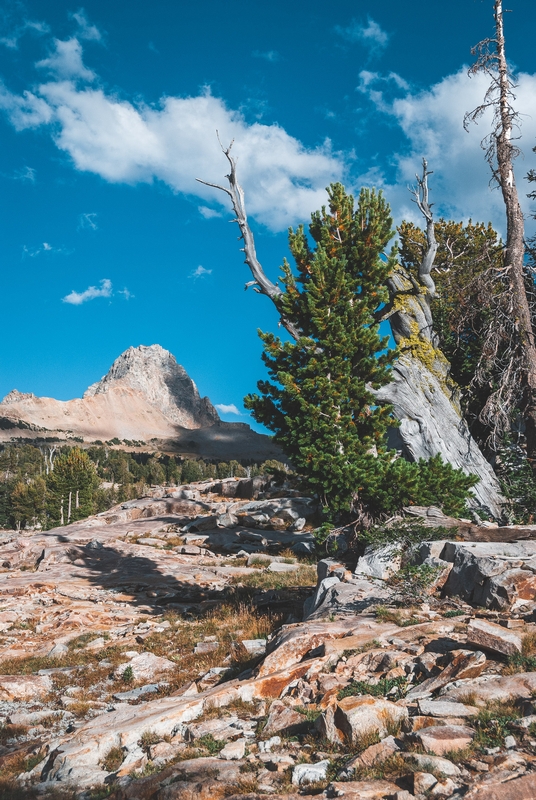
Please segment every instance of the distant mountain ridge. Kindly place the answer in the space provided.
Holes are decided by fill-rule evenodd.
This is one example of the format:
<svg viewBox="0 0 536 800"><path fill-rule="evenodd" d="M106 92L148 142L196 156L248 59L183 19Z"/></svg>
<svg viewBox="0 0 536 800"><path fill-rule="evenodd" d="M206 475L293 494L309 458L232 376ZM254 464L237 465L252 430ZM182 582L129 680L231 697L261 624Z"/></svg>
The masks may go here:
<svg viewBox="0 0 536 800"><path fill-rule="evenodd" d="M116 439L149 443L157 440L168 449L209 458L249 458L254 459L281 458L282 454L269 437L253 432L247 424L222 422L208 397L201 397L194 382L172 354L157 344L147 346L130 347L115 360L107 374L87 389L82 398L62 401L13 390L0 402L0 442L52 439L64 440L81 439L86 443Z"/></svg>

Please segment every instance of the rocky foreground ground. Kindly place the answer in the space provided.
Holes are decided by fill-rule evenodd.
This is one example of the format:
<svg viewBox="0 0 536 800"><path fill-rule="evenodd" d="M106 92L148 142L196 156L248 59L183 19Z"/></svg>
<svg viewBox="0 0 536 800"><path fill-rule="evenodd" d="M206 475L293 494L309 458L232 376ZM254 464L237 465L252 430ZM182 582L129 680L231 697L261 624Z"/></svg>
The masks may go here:
<svg viewBox="0 0 536 800"><path fill-rule="evenodd" d="M407 800L430 797L476 800L532 800L536 795L536 529L483 527L434 517L435 510L418 510L425 522L450 526L447 536L418 545L412 561L430 566L429 596L409 598L395 578L400 565L397 549L368 550L360 559L341 537L339 558L318 558L310 528L315 506L309 499L267 490L260 480L234 480L155 490L150 495L84 521L44 533L0 533L0 798L42 797L130 800L218 800L222 798L343 798L355 800Z"/></svg>

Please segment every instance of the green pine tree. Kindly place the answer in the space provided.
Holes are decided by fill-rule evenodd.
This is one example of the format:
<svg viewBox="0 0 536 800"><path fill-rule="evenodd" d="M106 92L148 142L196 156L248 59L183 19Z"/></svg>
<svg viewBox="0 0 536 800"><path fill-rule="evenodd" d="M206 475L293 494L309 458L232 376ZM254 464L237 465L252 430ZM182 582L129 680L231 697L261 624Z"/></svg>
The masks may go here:
<svg viewBox="0 0 536 800"><path fill-rule="evenodd" d="M248 395L245 401L255 419L275 432L275 437L297 469L305 475L310 488L317 493L326 509L338 512L358 503L370 471L379 460L390 459L383 446L387 426L395 424L390 407L378 407L368 387L378 388L390 380L389 369L395 353L387 349L387 339L380 336L373 314L388 299L385 284L393 266L394 252L388 258L381 256L393 234L390 210L381 193L363 189L354 210L354 200L338 182L329 187L329 208L313 214L309 232L314 244L313 250L303 226L289 232L289 246L296 263L296 276L285 259L282 280L285 290L279 301L281 313L296 324L302 334L298 342L284 342L270 333L260 333L264 348L263 359L273 382L259 381L260 395Z"/></svg>
<svg viewBox="0 0 536 800"><path fill-rule="evenodd" d="M387 257L383 254L393 234L391 212L381 192L362 189L355 209L354 200L339 182L328 187L329 208L313 214L308 237L303 226L289 232L289 245L296 264L296 275L285 260L281 279L285 290L277 302L279 312L302 333L298 341L284 342L273 334L258 332L264 346L263 358L271 380L258 382L259 394L248 395L244 402L256 420L274 431L276 440L331 516L350 510L365 509L373 513L388 512L434 495L435 502L461 508L474 479L451 469L446 473L440 459L434 465L434 487L427 487L422 464L411 464L397 459L384 445L388 426L397 425L390 406L378 406L371 391L390 381L390 368L396 358L396 351L387 349L388 338L381 337L374 313L389 300L385 284L395 264L395 248ZM447 476L454 485L455 501L442 491Z"/></svg>
<svg viewBox="0 0 536 800"><path fill-rule="evenodd" d="M86 452L76 447L65 453L59 454L54 463L54 469L47 478L47 514L50 526L67 524L84 518L95 512L95 494L100 482L93 463Z"/></svg>

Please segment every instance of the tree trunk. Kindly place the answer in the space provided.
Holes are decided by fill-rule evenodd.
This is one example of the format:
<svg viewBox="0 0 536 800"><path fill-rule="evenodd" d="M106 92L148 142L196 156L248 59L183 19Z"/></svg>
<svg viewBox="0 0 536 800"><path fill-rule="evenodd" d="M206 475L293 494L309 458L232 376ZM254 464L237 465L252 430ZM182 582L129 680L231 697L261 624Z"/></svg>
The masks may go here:
<svg viewBox="0 0 536 800"><path fill-rule="evenodd" d="M532 468L536 471L536 348L529 304L526 292L524 277L524 220L519 201L513 166L514 149L512 145L513 110L510 105L510 83L505 51L502 0L495 0L495 12L497 59L499 75L499 101L500 123L496 135L497 175L506 209L507 231L505 254L505 268L509 271L511 287L517 313L517 325L521 352L523 381L525 392L523 414L525 425L527 456Z"/></svg>
<svg viewBox="0 0 536 800"><path fill-rule="evenodd" d="M501 517L502 498L496 476L470 433L461 411L459 387L449 378L449 363L436 344L429 306L429 289L398 265L388 283L391 296L389 320L400 355L393 368L393 381L373 393L380 402L392 404L395 416L400 423L400 428L391 429L389 443L410 461L427 460L439 453L444 461L465 472L476 474L480 480L472 490L475 500L469 504L497 518Z"/></svg>
<svg viewBox="0 0 536 800"><path fill-rule="evenodd" d="M473 489L474 500L471 505L498 518L502 517L501 506L503 502L498 481L491 466L472 437L461 411L459 386L449 378L450 368L449 362L438 347L438 338L434 331L431 305L436 289L431 273L437 248L433 218L428 197L427 164L424 159L422 178L418 176L415 200L425 219L427 246L416 276L397 264L387 283L391 302L381 314L383 319L388 318L400 355L393 368L393 381L373 393L382 402L392 404L395 416L400 423L399 428L390 430L389 443L410 461L427 460L437 455L455 468L477 475L480 481Z"/></svg>

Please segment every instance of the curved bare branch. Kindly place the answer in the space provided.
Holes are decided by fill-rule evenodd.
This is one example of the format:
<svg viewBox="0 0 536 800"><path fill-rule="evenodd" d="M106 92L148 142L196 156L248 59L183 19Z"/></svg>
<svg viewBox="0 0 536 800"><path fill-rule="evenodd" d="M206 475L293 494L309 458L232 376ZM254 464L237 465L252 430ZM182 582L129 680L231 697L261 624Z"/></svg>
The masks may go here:
<svg viewBox="0 0 536 800"><path fill-rule="evenodd" d="M433 172L428 170L427 160L423 158L423 166L422 177L416 174L417 186L411 191L414 195L414 200L425 219L426 223L426 232L427 246L422 259L419 269L418 277L421 284L426 287L430 299L434 298L436 291L435 284L431 276L431 272L438 248L438 244L435 236L435 232L433 215L431 210L432 204L429 203L429 195L428 178Z"/></svg>
<svg viewBox="0 0 536 800"><path fill-rule="evenodd" d="M245 257L245 262L253 275L253 280L246 283L245 288L253 286L256 291L270 298L280 313L280 322L295 340L300 338L301 332L281 312L278 301L283 294L281 288L267 277L257 257L254 237L249 224L245 207L244 192L237 179L236 161L231 154L233 142L225 149L220 142L220 146L230 165L230 172L226 177L229 184L228 188L199 179L196 180L203 184L223 191L230 197L235 215L234 221L238 224L244 245L243 250Z"/></svg>

